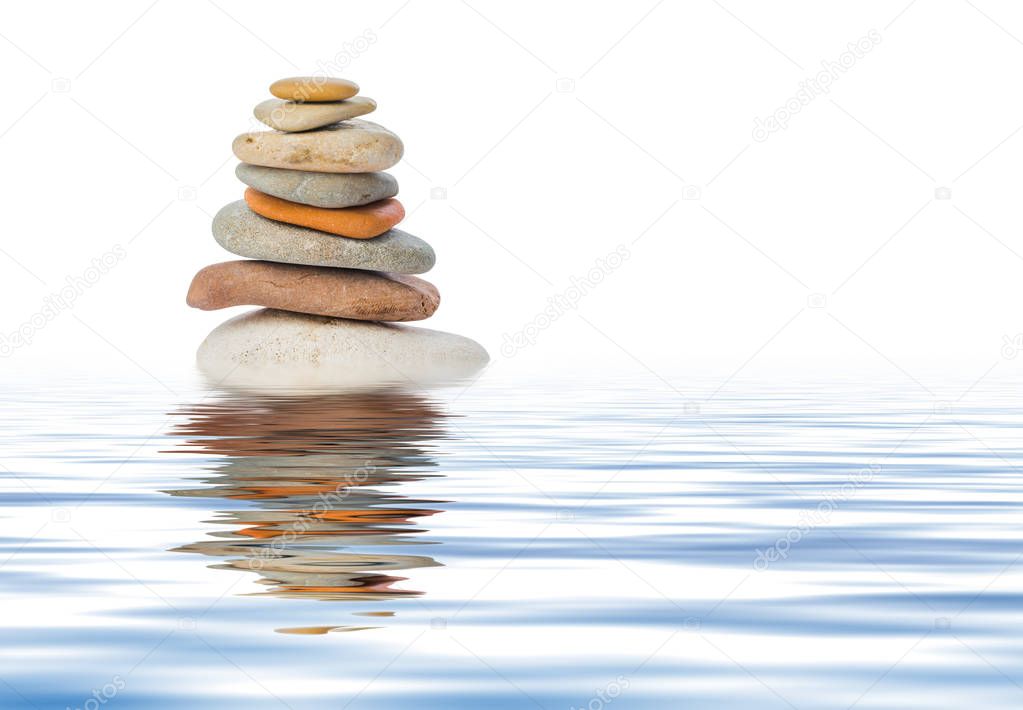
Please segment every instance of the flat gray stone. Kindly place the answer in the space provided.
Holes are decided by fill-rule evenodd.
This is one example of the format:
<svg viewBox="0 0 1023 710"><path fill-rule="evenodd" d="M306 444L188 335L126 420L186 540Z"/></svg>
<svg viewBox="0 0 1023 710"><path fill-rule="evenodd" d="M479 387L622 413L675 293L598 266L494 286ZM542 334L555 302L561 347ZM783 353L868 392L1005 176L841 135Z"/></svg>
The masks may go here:
<svg viewBox="0 0 1023 710"><path fill-rule="evenodd" d="M253 112L257 119L272 128L287 132L295 132L311 130L367 114L375 110L377 104L372 98L357 96L344 101L317 103L309 103L289 101L278 99L269 99L256 105Z"/></svg>
<svg viewBox="0 0 1023 710"><path fill-rule="evenodd" d="M228 251L241 256L275 262L382 271L406 274L424 273L434 266L435 254L431 246L421 239L398 229L392 229L377 237L369 239L356 239L338 236L265 218L252 212L244 201L237 201L224 206L214 218L211 229L217 242Z"/></svg>
<svg viewBox="0 0 1023 710"><path fill-rule="evenodd" d="M325 173L275 168L239 163L236 168L236 175L240 181L261 192L289 201L325 208L341 208L364 205L398 195L398 183L392 175L380 172L366 173Z"/></svg>
<svg viewBox="0 0 1023 710"><path fill-rule="evenodd" d="M438 384L473 376L490 360L486 350L473 340L454 334L417 327L314 316L261 308L226 321L211 332L197 351L197 365L207 378L218 385L263 390L286 388L324 388L375 387L395 384L421 386Z"/></svg>
<svg viewBox="0 0 1023 710"><path fill-rule="evenodd" d="M232 150L241 162L264 166L333 173L357 173L382 171L398 163L403 154L403 145L398 136L378 124L358 119L324 126L318 130L293 133L274 131L259 131L244 133L233 139Z"/></svg>

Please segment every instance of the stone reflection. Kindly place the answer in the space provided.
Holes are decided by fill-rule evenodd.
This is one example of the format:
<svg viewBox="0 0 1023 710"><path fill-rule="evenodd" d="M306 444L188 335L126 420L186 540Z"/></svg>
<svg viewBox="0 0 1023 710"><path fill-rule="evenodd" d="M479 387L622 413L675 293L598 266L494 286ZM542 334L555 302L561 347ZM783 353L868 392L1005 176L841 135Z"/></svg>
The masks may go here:
<svg viewBox="0 0 1023 710"><path fill-rule="evenodd" d="M223 457L198 481L202 486L168 491L171 495L222 499L231 504L211 522L225 524L225 531L175 549L222 559L212 568L252 570L269 589L264 594L284 597L342 601L394 599L422 594L399 585L408 578L397 573L440 564L428 555L387 553L383 547L431 544L421 535L425 519L439 512L438 501L414 499L401 495L399 485L429 477L436 463L430 454L432 443L443 437L442 414L428 399L407 391L297 397L226 397L192 406L176 413L184 418L173 429L186 441L180 451Z"/></svg>

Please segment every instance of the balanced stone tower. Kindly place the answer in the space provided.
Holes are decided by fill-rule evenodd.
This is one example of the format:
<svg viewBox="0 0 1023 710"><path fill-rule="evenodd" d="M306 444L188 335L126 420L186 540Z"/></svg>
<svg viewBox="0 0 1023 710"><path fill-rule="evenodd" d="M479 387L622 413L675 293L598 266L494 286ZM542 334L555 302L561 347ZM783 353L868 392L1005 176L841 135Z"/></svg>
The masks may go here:
<svg viewBox="0 0 1023 710"><path fill-rule="evenodd" d="M384 171L400 161L404 148L398 136L378 124L356 118L376 110L374 100L358 95L359 87L349 80L319 77L280 79L269 87L274 97L255 106L254 116L275 130L247 132L234 139L232 150L241 161L235 175L248 186L243 199L226 205L214 216L212 235L225 250L248 259L223 262L202 268L193 278L186 303L206 311L245 304L265 307L233 318L211 331L196 356L201 370L216 383L259 388L425 384L472 375L488 362L487 352L472 340L452 334L392 323L428 319L440 304L438 288L415 275L429 271L435 263L434 249L424 240L394 227L405 217L395 178Z"/></svg>

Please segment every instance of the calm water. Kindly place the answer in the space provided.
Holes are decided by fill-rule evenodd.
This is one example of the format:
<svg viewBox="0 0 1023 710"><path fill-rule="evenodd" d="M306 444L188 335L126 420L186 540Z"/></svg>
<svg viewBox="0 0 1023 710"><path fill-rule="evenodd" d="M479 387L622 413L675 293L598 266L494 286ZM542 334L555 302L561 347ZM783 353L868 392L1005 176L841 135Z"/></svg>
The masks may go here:
<svg viewBox="0 0 1023 710"><path fill-rule="evenodd" d="M208 391L191 384L35 383L5 387L0 528L3 633L0 707L421 708L762 708L1023 707L1023 562L1023 419L1012 387L979 387L947 407L909 387L852 384L778 388L732 386L708 400L708 391L676 381L677 393L657 381L541 384L488 378L467 389L310 397L249 397Z"/></svg>

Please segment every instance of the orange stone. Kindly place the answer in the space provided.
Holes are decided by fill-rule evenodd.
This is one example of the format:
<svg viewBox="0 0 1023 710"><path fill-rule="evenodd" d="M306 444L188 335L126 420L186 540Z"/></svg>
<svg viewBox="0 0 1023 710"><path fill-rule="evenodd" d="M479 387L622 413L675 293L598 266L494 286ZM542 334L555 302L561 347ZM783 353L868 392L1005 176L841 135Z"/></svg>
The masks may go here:
<svg viewBox="0 0 1023 710"><path fill-rule="evenodd" d="M276 81L270 85L270 93L276 97L286 100L308 102L323 102L338 101L354 97L359 91L359 86L354 82L340 78L308 76L306 77L292 77Z"/></svg>
<svg viewBox="0 0 1023 710"><path fill-rule="evenodd" d="M360 206L341 208L323 208L287 201L261 192L250 187L245 190L244 199L252 211L266 218L350 238L367 239L381 235L399 223L405 216L404 208L398 200L390 198Z"/></svg>

